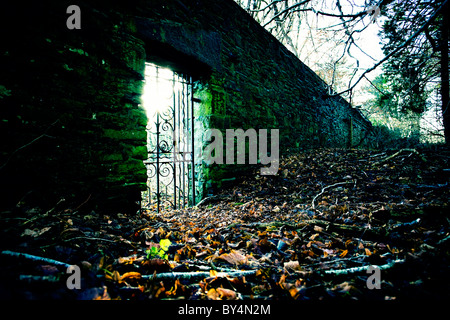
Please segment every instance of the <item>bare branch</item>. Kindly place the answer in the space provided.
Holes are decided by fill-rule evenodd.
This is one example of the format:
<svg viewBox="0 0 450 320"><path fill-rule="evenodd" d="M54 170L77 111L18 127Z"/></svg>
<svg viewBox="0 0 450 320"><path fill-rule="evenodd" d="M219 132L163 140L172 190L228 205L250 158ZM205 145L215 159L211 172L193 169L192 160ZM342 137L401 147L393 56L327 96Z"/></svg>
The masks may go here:
<svg viewBox="0 0 450 320"><path fill-rule="evenodd" d="M301 11L310 11L314 10L310 8L303 9L296 9L301 6L306 4L312 0L305 0L301 2L293 5L285 9L280 12L275 14L268 22L263 25L263 27L265 27L272 22L278 18L282 15L288 12L294 12L293 9L295 9L297 10L296 11L296 12Z"/></svg>
<svg viewBox="0 0 450 320"><path fill-rule="evenodd" d="M436 12L427 20L425 24L401 45L394 50L373 66L365 71L352 86L345 90L339 93L329 96L331 97L340 95L352 91L361 80L369 73L373 71L381 65L386 61L404 49L408 44L422 33L428 26L438 15L448 1L446 0Z"/></svg>

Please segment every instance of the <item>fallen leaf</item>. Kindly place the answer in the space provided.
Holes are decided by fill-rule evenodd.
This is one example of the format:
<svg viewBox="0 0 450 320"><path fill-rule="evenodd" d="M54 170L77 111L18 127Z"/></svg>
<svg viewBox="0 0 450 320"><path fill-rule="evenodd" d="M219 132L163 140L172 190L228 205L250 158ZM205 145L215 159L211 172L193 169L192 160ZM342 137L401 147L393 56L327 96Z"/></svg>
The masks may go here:
<svg viewBox="0 0 450 320"><path fill-rule="evenodd" d="M174 285L175 286L170 289L172 290L167 291L166 294L168 296L176 296L178 293L179 289L180 289L184 288L179 279L176 279Z"/></svg>
<svg viewBox="0 0 450 320"><path fill-rule="evenodd" d="M289 289L289 292L292 298L297 299L298 295L300 291L297 287L293 286Z"/></svg>
<svg viewBox="0 0 450 320"><path fill-rule="evenodd" d="M230 289L222 288L218 287L216 290L219 295L220 299L225 300L235 300L237 296L236 292Z"/></svg>
<svg viewBox="0 0 450 320"><path fill-rule="evenodd" d="M241 253L243 252L233 250L232 249L230 253L225 253L219 256L219 258L229 263L230 264L235 265L246 264L248 260L247 260L246 256Z"/></svg>
<svg viewBox="0 0 450 320"><path fill-rule="evenodd" d="M126 279L139 279L143 276L138 272L128 272L124 274L120 277L120 282L124 281Z"/></svg>
<svg viewBox="0 0 450 320"><path fill-rule="evenodd" d="M219 274L216 270L210 270L210 277L217 277Z"/></svg>
<svg viewBox="0 0 450 320"><path fill-rule="evenodd" d="M103 287L103 291L100 296L100 294L98 294L95 298L94 296L93 300L111 300L111 298L108 293L107 291L107 287Z"/></svg>
<svg viewBox="0 0 450 320"><path fill-rule="evenodd" d="M128 264L132 264L134 262L140 262L144 260L144 257L142 257L138 258L137 255L131 255L133 256L125 257L119 257L117 261L119 264L123 264L127 265Z"/></svg>
<svg viewBox="0 0 450 320"><path fill-rule="evenodd" d="M323 230L323 228L319 226L314 226L314 231L318 232L322 232Z"/></svg>
<svg viewBox="0 0 450 320"><path fill-rule="evenodd" d="M21 236L25 236L38 237L51 229L51 227L44 227L44 228L40 230L38 229L32 229L34 230L29 229L25 229Z"/></svg>
<svg viewBox="0 0 450 320"><path fill-rule="evenodd" d="M211 289L207 292L207 295L208 299L213 300L220 300L220 294L216 291L217 290L213 288Z"/></svg>
<svg viewBox="0 0 450 320"><path fill-rule="evenodd" d="M287 270L292 270L296 271L296 270L300 271L301 269L301 268L298 261L289 261L284 263L284 268L289 269Z"/></svg>
<svg viewBox="0 0 450 320"><path fill-rule="evenodd" d="M317 234L314 234L308 239L313 240L320 235L319 234L319 233L315 233Z"/></svg>
<svg viewBox="0 0 450 320"><path fill-rule="evenodd" d="M339 256L340 258L341 256L341 258L346 256L348 254L348 250L344 250Z"/></svg>

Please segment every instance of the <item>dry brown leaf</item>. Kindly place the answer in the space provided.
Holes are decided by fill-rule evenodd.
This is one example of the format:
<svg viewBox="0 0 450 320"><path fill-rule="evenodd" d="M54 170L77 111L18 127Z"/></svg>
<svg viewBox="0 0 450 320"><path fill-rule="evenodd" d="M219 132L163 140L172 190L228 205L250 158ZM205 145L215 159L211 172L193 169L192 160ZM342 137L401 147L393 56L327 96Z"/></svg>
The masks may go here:
<svg viewBox="0 0 450 320"><path fill-rule="evenodd" d="M219 258L233 265L235 265L246 264L248 260L245 255L242 254L242 252L233 250L232 249L230 253L225 253L219 256Z"/></svg>
<svg viewBox="0 0 450 320"><path fill-rule="evenodd" d="M108 293L106 287L102 288L104 289L101 295L99 293L97 296L92 299L94 300L111 300L111 298Z"/></svg>
<svg viewBox="0 0 450 320"><path fill-rule="evenodd" d="M344 250L339 256L340 258L341 256L341 258L346 256L348 254L348 250Z"/></svg>
<svg viewBox="0 0 450 320"><path fill-rule="evenodd" d="M216 290L219 295L220 299L225 300L234 300L238 297L237 296L236 292L230 289L222 288L218 287Z"/></svg>
<svg viewBox="0 0 450 320"><path fill-rule="evenodd" d="M296 299L298 294L300 291L297 287L293 286L289 289L289 292L292 298Z"/></svg>
<svg viewBox="0 0 450 320"><path fill-rule="evenodd" d="M282 274L278 283L280 286L280 287L284 288L285 281L286 279L286 275L284 274Z"/></svg>
<svg viewBox="0 0 450 320"><path fill-rule="evenodd" d="M117 272L116 270L112 272L112 275L108 275L108 273L105 277L105 278L110 279L114 281L119 282L121 279L121 277L118 271Z"/></svg>
<svg viewBox="0 0 450 320"><path fill-rule="evenodd" d="M216 291L217 290L213 288L211 289L207 292L207 295L208 299L213 300L220 300L220 294Z"/></svg>
<svg viewBox="0 0 450 320"><path fill-rule="evenodd" d="M174 287L170 288L172 289L168 291L166 293L167 296L175 296L177 294L177 290L180 285L180 287L182 286L179 279L176 279L175 282Z"/></svg>
<svg viewBox="0 0 450 320"><path fill-rule="evenodd" d="M139 279L143 276L138 272L128 272L124 274L123 274L120 279L120 281L124 281L126 279Z"/></svg>
<svg viewBox="0 0 450 320"><path fill-rule="evenodd" d="M134 262L140 262L144 261L144 257L139 257L138 259L137 255L131 255L133 256L125 257L119 257L117 262L120 264L132 264Z"/></svg>
<svg viewBox="0 0 450 320"><path fill-rule="evenodd" d="M323 228L319 226L314 226L314 231L318 232L322 232L323 230Z"/></svg>
<svg viewBox="0 0 450 320"><path fill-rule="evenodd" d="M300 271L301 269L301 268L298 261L289 261L284 263L284 268L288 269L289 270Z"/></svg>
<svg viewBox="0 0 450 320"><path fill-rule="evenodd" d="M313 240L318 236L319 236L319 233L315 233L317 234L314 234L308 239Z"/></svg>
<svg viewBox="0 0 450 320"><path fill-rule="evenodd" d="M40 230L38 229L30 230L32 229L25 229L21 236L26 236L37 237L43 234L51 229L51 227L44 227L44 228Z"/></svg>

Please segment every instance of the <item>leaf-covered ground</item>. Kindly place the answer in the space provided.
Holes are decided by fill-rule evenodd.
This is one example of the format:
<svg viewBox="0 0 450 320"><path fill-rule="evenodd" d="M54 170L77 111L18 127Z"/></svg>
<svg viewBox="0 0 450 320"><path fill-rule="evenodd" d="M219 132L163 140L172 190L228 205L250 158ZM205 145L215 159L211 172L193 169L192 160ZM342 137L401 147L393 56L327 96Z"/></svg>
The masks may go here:
<svg viewBox="0 0 450 320"><path fill-rule="evenodd" d="M93 212L86 214L69 207L62 201L48 212L20 203L15 210L1 214L0 297L5 298L48 299L192 299L336 300L348 299L365 300L448 299L450 283L450 230L449 203L450 153L447 149L427 150L364 151L360 150L326 150L320 149L282 158L278 176L259 176L257 170L215 196L202 201L197 207L180 210L167 210L157 215L150 207L139 213L128 215L118 212L100 215ZM67 285L70 281L66 266L46 259L51 259L81 267L81 289L68 290ZM375 271L369 266L379 266L381 283L374 282ZM14 256L14 253L27 253L45 260Z"/></svg>

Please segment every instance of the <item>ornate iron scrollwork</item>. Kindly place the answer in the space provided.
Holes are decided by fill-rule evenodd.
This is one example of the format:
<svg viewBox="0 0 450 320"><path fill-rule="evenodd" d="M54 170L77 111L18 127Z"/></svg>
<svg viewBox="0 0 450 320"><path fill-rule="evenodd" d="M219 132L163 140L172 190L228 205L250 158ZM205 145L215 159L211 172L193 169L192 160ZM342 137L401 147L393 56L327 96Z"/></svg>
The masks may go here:
<svg viewBox="0 0 450 320"><path fill-rule="evenodd" d="M150 74L146 79L146 86L153 86L153 94L146 97L150 102L146 105L149 121L147 128L148 138L148 159L144 162L147 168L148 176L148 207L155 206L158 211L163 207L182 208L194 204L195 200L194 147L194 139L193 130L194 126L193 107L193 92L192 79L182 75L165 71L163 76L158 66L148 64L148 68L153 68ZM164 86L164 90L159 89Z"/></svg>

